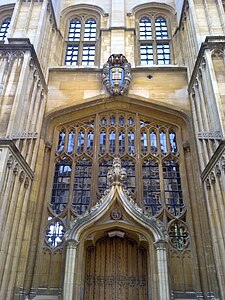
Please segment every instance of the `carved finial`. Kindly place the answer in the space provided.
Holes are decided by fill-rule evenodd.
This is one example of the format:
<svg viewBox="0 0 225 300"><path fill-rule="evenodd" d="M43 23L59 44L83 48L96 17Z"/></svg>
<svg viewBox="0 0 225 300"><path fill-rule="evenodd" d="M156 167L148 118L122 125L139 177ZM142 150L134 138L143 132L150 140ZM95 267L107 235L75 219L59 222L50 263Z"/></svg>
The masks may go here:
<svg viewBox="0 0 225 300"><path fill-rule="evenodd" d="M127 177L126 170L125 168L122 168L121 162L120 158L114 158L113 163L112 169L111 167L109 170L107 176L108 181L110 184L110 186L114 184L124 185L125 182Z"/></svg>

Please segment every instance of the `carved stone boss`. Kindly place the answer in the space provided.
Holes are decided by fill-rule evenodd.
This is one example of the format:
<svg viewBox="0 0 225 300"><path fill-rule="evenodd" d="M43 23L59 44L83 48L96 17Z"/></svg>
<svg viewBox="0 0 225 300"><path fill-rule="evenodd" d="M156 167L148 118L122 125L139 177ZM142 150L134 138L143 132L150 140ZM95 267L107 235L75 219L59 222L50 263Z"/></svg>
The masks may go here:
<svg viewBox="0 0 225 300"><path fill-rule="evenodd" d="M112 54L108 59L107 63L103 66L102 78L102 82L106 89L110 95L125 95L128 90L131 79L131 65L127 60L125 56L121 54Z"/></svg>

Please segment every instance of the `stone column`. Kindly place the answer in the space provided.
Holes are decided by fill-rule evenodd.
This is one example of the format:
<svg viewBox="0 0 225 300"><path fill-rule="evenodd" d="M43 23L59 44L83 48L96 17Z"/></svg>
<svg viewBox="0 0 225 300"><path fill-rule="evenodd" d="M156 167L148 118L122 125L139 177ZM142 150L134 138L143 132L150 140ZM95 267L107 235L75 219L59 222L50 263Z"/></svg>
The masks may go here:
<svg viewBox="0 0 225 300"><path fill-rule="evenodd" d="M77 247L79 242L74 240L70 240L67 242L66 257L65 272L64 276L63 295L63 300L73 300L74 280L75 267L76 253Z"/></svg>
<svg viewBox="0 0 225 300"><path fill-rule="evenodd" d="M162 300L170 300L169 277L168 279L168 266L167 257L166 242L164 241L159 241L155 243L157 257L158 277L158 283L159 299Z"/></svg>

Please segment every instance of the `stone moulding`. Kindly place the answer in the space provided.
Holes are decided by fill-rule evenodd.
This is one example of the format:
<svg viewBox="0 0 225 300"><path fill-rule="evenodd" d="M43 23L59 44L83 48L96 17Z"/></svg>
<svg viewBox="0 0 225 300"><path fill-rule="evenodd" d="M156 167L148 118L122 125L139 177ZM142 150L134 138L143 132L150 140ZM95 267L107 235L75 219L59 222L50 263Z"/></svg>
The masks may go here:
<svg viewBox="0 0 225 300"><path fill-rule="evenodd" d="M37 56L33 45L31 44L29 39L25 38L9 38L9 44L0 44L0 52L3 56L4 53L12 53L16 51L19 51L25 53L26 51L30 51L32 59L33 59L35 66L38 72L38 74L40 78L41 84L45 93L47 93L48 90L46 82Z"/></svg>
<svg viewBox="0 0 225 300"><path fill-rule="evenodd" d="M34 173L21 154L18 149L15 145L13 141L9 139L0 139L0 149L9 149L13 156L25 172L32 181L34 177Z"/></svg>

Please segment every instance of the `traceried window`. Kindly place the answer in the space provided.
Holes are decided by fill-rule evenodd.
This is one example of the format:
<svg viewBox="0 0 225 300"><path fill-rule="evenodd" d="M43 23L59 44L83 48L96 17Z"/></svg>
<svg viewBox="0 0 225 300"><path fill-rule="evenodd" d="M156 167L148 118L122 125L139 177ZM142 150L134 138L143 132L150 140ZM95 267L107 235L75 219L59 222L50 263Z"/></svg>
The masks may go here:
<svg viewBox="0 0 225 300"><path fill-rule="evenodd" d="M0 41L4 41L6 38L6 37L9 27L11 20L11 18L7 18L3 20L0 24Z"/></svg>
<svg viewBox="0 0 225 300"><path fill-rule="evenodd" d="M97 27L97 23L95 18L86 16L77 16L70 20L68 28L68 31L66 39L66 48L65 61L65 65L75 65L92 66L96 64L96 55Z"/></svg>
<svg viewBox="0 0 225 300"><path fill-rule="evenodd" d="M83 214L101 198L108 187L107 175L115 157L120 157L122 166L126 169L127 177L125 185L130 194L139 204L146 213L157 218L161 218L165 215L164 219L170 222L184 218L185 212L184 198L182 190L180 168L180 151L178 141L179 131L177 127L137 113L130 113L122 111L112 111L98 114L60 126L56 130L55 138L56 142L54 150L55 156L55 163L53 173L53 181L51 198L49 204L49 221L45 233L45 240L49 247L54 248L60 247L66 224L78 216ZM172 243L180 249L182 241L185 237L182 234L183 230L174 225L170 227Z"/></svg>
<svg viewBox="0 0 225 300"><path fill-rule="evenodd" d="M140 61L141 65L151 65L155 64L162 65L167 65L171 63L170 47L170 40L168 26L168 22L166 18L162 16L150 15L147 14L139 18L139 41L140 57Z"/></svg>

